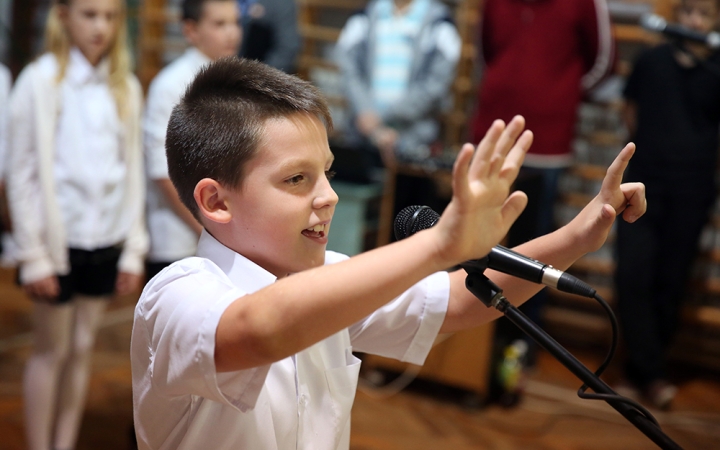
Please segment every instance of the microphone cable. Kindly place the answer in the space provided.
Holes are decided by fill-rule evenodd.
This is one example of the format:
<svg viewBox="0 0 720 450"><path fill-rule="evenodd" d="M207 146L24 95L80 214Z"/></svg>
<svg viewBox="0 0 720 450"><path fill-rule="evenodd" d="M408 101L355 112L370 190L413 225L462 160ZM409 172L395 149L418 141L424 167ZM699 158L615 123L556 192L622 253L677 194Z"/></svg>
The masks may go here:
<svg viewBox="0 0 720 450"><path fill-rule="evenodd" d="M434 226L440 218L439 214L427 206L409 206L400 211L396 218L394 226L395 235L398 240L405 238L417 232ZM604 360L594 374L599 378L608 366L615 354L618 343L618 325L616 317L609 304L593 289L589 287L584 296L594 298L605 311L611 323L612 336L611 345ZM626 403L654 424L659 427L659 423L647 409L636 401L616 394L587 393L588 387L584 382L576 394L582 399L594 400L615 401ZM575 290L558 289L579 295ZM577 284L584 284L578 279Z"/></svg>
<svg viewBox="0 0 720 450"><path fill-rule="evenodd" d="M618 394L587 393L588 386L584 383L577 392L578 397L582 399L591 400L616 401L626 403L632 407L654 424L659 427L659 423L655 417L646 408L636 401ZM604 309L611 323L612 339L610 348L603 362L594 373L599 378L610 363L616 351L618 342L618 325L616 317L610 306L599 294L595 293L593 297Z"/></svg>

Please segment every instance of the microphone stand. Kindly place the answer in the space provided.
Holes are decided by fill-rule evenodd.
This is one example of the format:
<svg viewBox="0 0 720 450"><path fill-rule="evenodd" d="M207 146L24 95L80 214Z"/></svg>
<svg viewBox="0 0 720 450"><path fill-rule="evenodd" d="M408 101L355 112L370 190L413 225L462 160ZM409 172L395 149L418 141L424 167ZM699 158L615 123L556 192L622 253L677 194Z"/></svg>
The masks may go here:
<svg viewBox="0 0 720 450"><path fill-rule="evenodd" d="M503 313L509 320L551 354L597 394L617 395L611 388L536 324L509 302L502 294L502 290L484 275L484 271L487 267L487 257L467 262L460 265L467 273L466 288L488 307L492 307ZM604 400L662 449L672 450L683 449L679 445L662 432L661 428L636 409L619 400L609 398Z"/></svg>

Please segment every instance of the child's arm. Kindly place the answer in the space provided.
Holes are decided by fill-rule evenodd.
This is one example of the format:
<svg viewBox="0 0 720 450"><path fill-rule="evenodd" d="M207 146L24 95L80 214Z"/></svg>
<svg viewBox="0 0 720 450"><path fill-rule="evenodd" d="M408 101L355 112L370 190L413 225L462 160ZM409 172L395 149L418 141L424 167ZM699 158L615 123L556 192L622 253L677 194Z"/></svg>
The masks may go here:
<svg viewBox="0 0 720 450"><path fill-rule="evenodd" d="M145 222L145 175L143 161L141 129L140 122L142 107L142 89L137 79L132 75L128 80L129 93L128 98L129 113L125 121L125 136L124 140L126 169L126 199L123 203L124 213L131 218L130 228L126 237L118 264L118 275L115 285L115 294L124 295L140 289L144 278L144 259L149 246L149 240Z"/></svg>
<svg viewBox="0 0 720 450"><path fill-rule="evenodd" d="M44 216L42 201L44 195L39 176L40 158L38 153L44 133L53 133L52 129L41 129L37 117L46 117L37 114L35 108L37 104L36 96L40 95L49 107L55 107L54 98L46 92L36 92L36 88L44 85L38 80L38 63L33 63L23 70L17 80L12 90L8 107L8 133L7 178L6 183L9 210L12 218L14 239L18 246L18 278L28 295L38 300L52 300L59 294L59 287L52 260L42 237L46 224L39 218Z"/></svg>
<svg viewBox="0 0 720 450"><path fill-rule="evenodd" d="M507 126L500 121L495 122L474 153L471 145L464 146L459 154L453 170L453 198L436 225L402 241L370 251L340 263L317 268L289 276L255 293L236 299L223 313L216 331L215 363L218 371L238 370L267 364L284 358L310 346L364 318L426 276L469 259L481 257L500 241L526 204L527 198L522 192L509 193L525 154L532 141L532 135L528 130L523 133L524 119L516 116Z"/></svg>
<svg viewBox="0 0 720 450"><path fill-rule="evenodd" d="M645 187L640 183L631 183L621 184L623 173L635 149L634 144L628 144L620 153L608 169L599 194L568 224L554 232L526 243L515 248L518 252L552 266L560 270L565 270L580 257L601 247L605 241L616 216L621 213L625 221L634 222L646 211ZM451 297L448 312L441 332L449 332L476 326L499 317L501 313L494 309L487 307L465 288L465 272L461 270L451 274ZM518 279L505 274L489 270L485 273L499 286L503 289L503 295L514 304L519 305L540 290L544 286Z"/></svg>

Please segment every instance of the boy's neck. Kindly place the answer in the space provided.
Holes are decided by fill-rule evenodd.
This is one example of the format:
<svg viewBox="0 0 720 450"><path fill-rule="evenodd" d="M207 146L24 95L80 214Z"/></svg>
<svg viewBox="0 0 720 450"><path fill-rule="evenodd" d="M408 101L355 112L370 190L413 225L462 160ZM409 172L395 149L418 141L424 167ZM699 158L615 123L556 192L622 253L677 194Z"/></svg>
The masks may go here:
<svg viewBox="0 0 720 450"><path fill-rule="evenodd" d="M685 43L685 45L681 48L676 49L674 53L676 60L680 66L688 68L696 66L698 62L706 60L713 52L706 46L702 44L689 43Z"/></svg>
<svg viewBox="0 0 720 450"><path fill-rule="evenodd" d="M103 59L105 55L89 55L82 51L79 47L75 46L73 48L93 67L97 67Z"/></svg>
<svg viewBox="0 0 720 450"><path fill-rule="evenodd" d="M407 9L412 2L412 0L395 0L394 2L395 10L395 14L399 15L405 13Z"/></svg>

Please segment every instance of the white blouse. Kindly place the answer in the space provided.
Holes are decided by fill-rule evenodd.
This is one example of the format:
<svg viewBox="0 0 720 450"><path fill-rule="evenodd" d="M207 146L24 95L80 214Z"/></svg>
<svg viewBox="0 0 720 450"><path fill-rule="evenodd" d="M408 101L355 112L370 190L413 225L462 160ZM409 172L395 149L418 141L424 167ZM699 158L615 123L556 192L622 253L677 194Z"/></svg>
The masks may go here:
<svg viewBox="0 0 720 450"><path fill-rule="evenodd" d="M70 50L69 62L60 89L61 98L57 124L54 172L58 202L66 229L68 247L90 250L120 243L127 233L127 225L122 218L122 205L126 167L121 151L122 127L118 114L116 103L108 84L109 62L105 59L94 68L76 47Z"/></svg>

